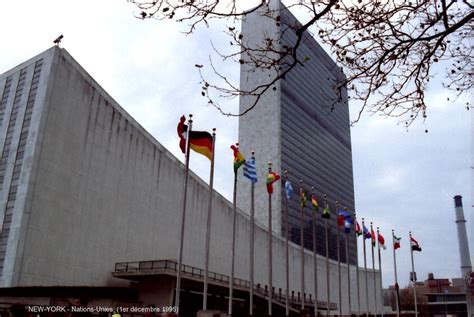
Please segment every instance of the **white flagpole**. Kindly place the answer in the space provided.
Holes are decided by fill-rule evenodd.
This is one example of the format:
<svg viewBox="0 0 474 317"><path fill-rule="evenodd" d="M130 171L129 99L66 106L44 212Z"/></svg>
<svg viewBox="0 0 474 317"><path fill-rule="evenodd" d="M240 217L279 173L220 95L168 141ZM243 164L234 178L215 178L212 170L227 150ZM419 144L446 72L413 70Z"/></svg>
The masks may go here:
<svg viewBox="0 0 474 317"><path fill-rule="evenodd" d="M214 127L212 135L213 139L212 145L213 143L213 151L211 161L210 181L209 188L208 212L207 217L207 222L205 246L205 274L203 296L203 310L206 311L207 309L208 286L209 264L210 242L211 227L212 207L213 188L214 168L214 161L216 152L215 149L216 130Z"/></svg>
<svg viewBox="0 0 474 317"><path fill-rule="evenodd" d="M250 283L250 299L249 297L250 315L252 317L253 315L253 305L254 283L254 239L255 223L255 219L254 196L254 183L255 182L251 181L251 204L250 208L251 220L250 246ZM255 153L256 152L252 151L252 160L255 161Z"/></svg>
<svg viewBox="0 0 474 317"><path fill-rule="evenodd" d="M237 182L237 169L234 172L234 177L233 200L233 212L232 231L232 235L231 258L231 272L229 282L229 293L228 314L231 317L233 313L233 294L234 278L235 256L235 248L236 214L236 210ZM237 149L240 143L236 143Z"/></svg>
<svg viewBox="0 0 474 317"><path fill-rule="evenodd" d="M315 306L314 308L316 317L318 314L318 297L317 276L317 255L316 232L316 211L313 206L312 219L312 228L313 250L313 264L314 286L314 296ZM312 187L312 195L311 200L313 199L314 191L314 187Z"/></svg>
<svg viewBox="0 0 474 317"><path fill-rule="evenodd" d="M380 287L382 303L381 316L383 317L383 283L382 279L383 273L382 275L381 258L381 254L380 243L381 242L377 241L378 249L378 261L380 276ZM377 239L378 241L379 233L379 227L377 227Z"/></svg>
<svg viewBox="0 0 474 317"><path fill-rule="evenodd" d="M338 224L339 219L336 219L337 225L337 236L336 240L337 246L337 252L338 272L338 297L339 315L342 316L342 306L341 277L341 271L340 250L340 233L339 222ZM339 203L337 200L336 203L335 201L337 217L339 218Z"/></svg>
<svg viewBox="0 0 474 317"><path fill-rule="evenodd" d="M346 232L345 235L345 244L346 260L347 268L348 296L348 308L349 306L348 312L350 316L351 314L351 292L350 273L349 253L349 245L348 247L349 241L349 233L351 232ZM345 208L346 210L348 209L346 208ZM350 226L349 229L350 231Z"/></svg>
<svg viewBox="0 0 474 317"><path fill-rule="evenodd" d="M269 211L268 218L268 258L269 262L268 281L269 286L268 293L268 316L271 317L272 315L272 299L273 295L272 274L272 218L272 211L271 202L272 194L268 193L268 206L269 208L268 213ZM272 171L272 167L271 169L272 164L270 161L268 164L268 166L269 175Z"/></svg>
<svg viewBox="0 0 474 317"><path fill-rule="evenodd" d="M357 258L356 265L356 271L357 289L357 294L358 310L358 315L362 314L361 313L360 304L360 288L359 275L358 256L358 237L357 230L353 230L355 231L356 244L355 242L356 254L356 260ZM354 214L354 221L356 221L355 225L357 228L357 219L355 211Z"/></svg>
<svg viewBox="0 0 474 317"><path fill-rule="evenodd" d="M183 246L185 226L186 207L187 195L187 190L189 170L190 149L189 144L189 134L192 128L192 113L189 116L186 140L185 173L184 188L182 210L181 223L180 234L179 251L177 267L177 275L176 284L175 303L178 310L178 314L180 314L179 310L180 302L181 280L181 271L183 251Z"/></svg>
<svg viewBox="0 0 474 317"><path fill-rule="evenodd" d="M304 264L305 266L304 259L304 211L303 194L304 189L303 188L303 180L300 180L300 245L301 267L301 308L304 309L305 305L304 301L305 295L304 297L305 292L304 273Z"/></svg>
<svg viewBox="0 0 474 317"><path fill-rule="evenodd" d="M285 194L285 264L286 284L285 305L285 317L289 317L289 239L288 234L289 236L288 215L288 198L286 192ZM284 171L285 179L285 184L287 180L288 182L288 171L286 170Z"/></svg>
<svg viewBox="0 0 474 317"><path fill-rule="evenodd" d="M395 281L396 297L397 313L397 317L400 317L400 312L399 293L399 289L397 275L396 255L395 244L395 238L394 231L392 228L392 245L393 251L394 267Z"/></svg>
<svg viewBox="0 0 474 317"><path fill-rule="evenodd" d="M412 239L411 230L409 233L410 249L411 255L412 273L413 286L414 296L415 315L415 317L419 316L418 315L417 305L416 286L416 273L414 265L414 261L412 243Z"/></svg>
<svg viewBox="0 0 474 317"><path fill-rule="evenodd" d="M365 276L366 300L366 309L367 313L366 316L368 317L369 315L369 304L368 285L368 274L367 269L366 250L366 246L365 239L366 241L364 229L365 227L364 218L362 218L362 225L363 239L363 243L364 263Z"/></svg>
<svg viewBox="0 0 474 317"><path fill-rule="evenodd" d="M329 227L328 218L326 218L325 221L325 227L326 239L325 243L326 249L326 272L327 292L326 315L329 316L330 314L330 276L329 255ZM327 196L328 195L324 194L324 208L328 207Z"/></svg>
<svg viewBox="0 0 474 317"><path fill-rule="evenodd" d="M375 267L375 259L374 250L375 246L374 243L371 243L371 244L372 264L374 284L374 314L376 317L377 313L377 293ZM371 236L373 232L374 234L373 228L373 224L371 221L370 225L371 231ZM376 238L377 237L372 237L372 239L375 243Z"/></svg>

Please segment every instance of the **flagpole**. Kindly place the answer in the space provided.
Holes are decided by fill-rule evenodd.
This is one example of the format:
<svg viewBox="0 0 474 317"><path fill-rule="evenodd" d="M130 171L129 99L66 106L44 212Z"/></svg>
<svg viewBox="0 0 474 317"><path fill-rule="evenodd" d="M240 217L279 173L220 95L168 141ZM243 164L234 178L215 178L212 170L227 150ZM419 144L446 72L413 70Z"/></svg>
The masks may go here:
<svg viewBox="0 0 474 317"><path fill-rule="evenodd" d="M351 292L350 273L349 254L349 245L348 247L349 241L349 233L351 232L346 232L345 237L345 246L346 258L347 268L348 294L348 299L349 311L348 309L349 315L351 315ZM349 229L350 231L350 226Z"/></svg>
<svg viewBox="0 0 474 317"><path fill-rule="evenodd" d="M368 273L367 269L366 250L366 245L365 240L366 240L364 231L365 227L364 218L362 218L362 222L363 240L363 245L364 263L365 277L366 299L366 303L367 317L369 316L369 304L368 285Z"/></svg>
<svg viewBox="0 0 474 317"><path fill-rule="evenodd" d="M288 215L288 196L289 195L285 194L285 264L286 284L285 305L285 317L289 317L289 241L288 234L289 236ZM288 171L286 170L284 171L285 179L285 184L288 180Z"/></svg>
<svg viewBox="0 0 474 317"><path fill-rule="evenodd" d="M375 245L374 245L376 237L372 237L372 241L374 241L374 243L371 243L372 264L373 273L374 285L374 314L376 317L377 313L377 294L376 283L375 264L375 258L374 251ZM370 221L371 235L374 233L373 228L373 223L371 222Z"/></svg>
<svg viewBox="0 0 474 317"><path fill-rule="evenodd" d="M312 215L312 228L313 250L313 264L314 286L314 297L315 305L314 303L315 316L319 315L318 314L318 298L317 277L317 259L316 230L316 210L313 210ZM312 187L312 195L311 200L313 199L314 191L314 187Z"/></svg>
<svg viewBox="0 0 474 317"><path fill-rule="evenodd" d="M381 259L381 257L380 242L378 241L377 240L378 249L378 261L380 276L380 287L381 293L383 288L382 274ZM383 317L383 293L382 293L381 294L382 303L381 316ZM379 234L379 227L377 227L377 238L378 240Z"/></svg>
<svg viewBox="0 0 474 317"><path fill-rule="evenodd" d="M339 316L343 315L342 314L342 305L341 278L341 271L340 250L340 229L339 224L338 222L337 229L337 236L336 240L337 246L337 252L338 272L338 296ZM337 201L335 202L336 208L336 212L339 213L339 202ZM336 221L339 222L339 220Z"/></svg>
<svg viewBox="0 0 474 317"><path fill-rule="evenodd" d="M346 233L345 238L345 243L346 251L345 249L346 254L347 268L347 273L348 291L348 299L349 311L349 315L351 315L351 288L350 283L350 267L348 257L349 252L348 251L349 235L350 234Z"/></svg>
<svg viewBox="0 0 474 317"><path fill-rule="evenodd" d="M250 206L251 222L250 245L250 271L249 269L250 277L250 296L249 300L250 310L250 317L254 316L253 315L253 305L254 283L254 239L255 223L255 219L254 196L254 186L255 182L251 181L251 202ZM255 152L253 151L251 152L252 156L251 159L255 161Z"/></svg>
<svg viewBox="0 0 474 317"><path fill-rule="evenodd" d="M209 188L208 213L207 214L207 222L205 246L205 274L203 296L203 310L206 311L207 309L208 286L209 264L210 242L212 208L213 186L214 170L215 148L216 130L214 127L212 135L213 140L212 143L212 147L213 151L211 159L210 181Z"/></svg>
<svg viewBox="0 0 474 317"><path fill-rule="evenodd" d="M233 309L233 289L234 279L235 257L235 242L236 220L236 213L237 180L237 170L234 170L234 177L233 200L233 212L232 231L232 235L231 258L231 271L229 283L229 292L228 315L232 317ZM236 143L237 149L240 143Z"/></svg>
<svg viewBox="0 0 474 317"><path fill-rule="evenodd" d="M415 315L415 317L419 316L418 315L417 305L416 286L416 274L414 266L414 260L412 244L412 238L411 231L409 231L410 249L411 255L412 273L413 286L414 296Z"/></svg>
<svg viewBox="0 0 474 317"><path fill-rule="evenodd" d="M356 249L356 260L357 258L356 265L356 270L357 288L357 292L358 310L358 315L362 314L361 313L360 306L360 288L359 275L358 256L358 237L357 230L355 230L355 235L356 241L355 245ZM356 227L357 225L357 219L355 211L354 214L354 218L356 222Z"/></svg>
<svg viewBox="0 0 474 317"><path fill-rule="evenodd" d="M304 193L303 184L303 180L300 180L300 219L300 245L301 267L301 307L303 310L305 306L304 299L304 292L305 288L304 277L304 243L304 204L303 199L307 198L303 197Z"/></svg>
<svg viewBox="0 0 474 317"><path fill-rule="evenodd" d="M269 286L268 293L268 316L271 317L272 315L272 299L273 295L272 274L272 223L271 219L272 217L271 202L272 194L268 193L268 229L268 258L269 262L268 281ZM272 171L272 164L270 161L268 164L268 167L269 175Z"/></svg>
<svg viewBox="0 0 474 317"><path fill-rule="evenodd" d="M188 178L189 172L190 148L189 134L192 128L192 113L189 116L186 140L185 170L184 189L183 197L181 221L179 249L177 268L176 290L175 297L175 304L178 309L178 315L179 313L180 300L181 280L181 272L183 249L185 224L187 193Z"/></svg>
<svg viewBox="0 0 474 317"><path fill-rule="evenodd" d="M329 316L330 314L330 277L329 256L329 227L328 218L325 218L325 229L326 239L325 243L326 251L326 272L327 292L326 315ZM327 199L327 195L325 193L324 195L324 208L328 207Z"/></svg>
<svg viewBox="0 0 474 317"><path fill-rule="evenodd" d="M399 289L397 275L396 255L395 248L395 238L394 231L392 228L392 238L393 244L392 242L393 252L394 267L395 281L396 298L397 310L397 317L400 317L400 312L399 293Z"/></svg>

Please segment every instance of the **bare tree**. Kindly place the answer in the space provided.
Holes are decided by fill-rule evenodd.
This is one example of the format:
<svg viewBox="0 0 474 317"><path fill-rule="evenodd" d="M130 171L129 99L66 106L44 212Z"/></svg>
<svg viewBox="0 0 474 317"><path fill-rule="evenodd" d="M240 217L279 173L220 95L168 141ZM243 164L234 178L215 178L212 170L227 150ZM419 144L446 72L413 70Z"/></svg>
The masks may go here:
<svg viewBox="0 0 474 317"><path fill-rule="evenodd" d="M213 19L223 20L227 24L223 30L230 38L230 46L235 49L229 53L215 52L225 61L240 63L252 68L275 69L274 75L265 82L243 91L237 83L233 83L215 67L211 60L210 65L220 80L211 84L202 74L202 65L197 65L203 81L203 96L208 97L208 102L227 115L242 115L257 106L261 96L274 88L274 84L296 67L302 67L306 61L304 56L298 53L301 42L308 31L318 35L320 41L329 47L346 77L333 84L340 93L347 88L349 97L361 101L361 107L357 121L365 110L389 116L398 117L408 125L419 117L426 118L428 106L425 99L425 92L430 82L442 83L444 88L454 92L457 97L463 94L469 94L473 84L473 55L472 49L474 6L470 1L442 0L318 0L282 1L290 11L300 16L301 24L285 26L284 32L294 32L297 39L292 47L277 46L278 38L267 38L257 45L247 45L239 31L241 21L246 15L257 12L267 18L272 18L279 26L281 14L265 1L209 0L128 0L138 6L140 11L139 18L172 19L186 24L185 33L191 34L199 24L207 25ZM255 97L242 113L228 113L217 97L228 98L247 95Z"/></svg>

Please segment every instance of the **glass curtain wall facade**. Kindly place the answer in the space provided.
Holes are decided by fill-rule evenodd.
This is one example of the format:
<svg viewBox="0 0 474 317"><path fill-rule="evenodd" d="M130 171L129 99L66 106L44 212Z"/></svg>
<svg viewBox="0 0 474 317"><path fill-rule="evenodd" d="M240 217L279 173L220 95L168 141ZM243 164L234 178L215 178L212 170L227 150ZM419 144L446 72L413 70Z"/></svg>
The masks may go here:
<svg viewBox="0 0 474 317"><path fill-rule="evenodd" d="M298 65L282 79L276 89L262 98L262 102L247 115L240 118L239 127L239 140L244 153L256 148L257 160L262 161L272 160L280 173L287 169L295 192L289 203L289 229L291 241L300 244L300 217L299 180L304 180L304 188L310 192L313 185L320 205L320 211L316 218L317 253L325 257L325 220L321 218L323 203L323 194L327 194L331 213L329 236L329 257L337 261L337 214L335 202L339 201L339 206L354 210L354 192L349 111L345 89L336 94L335 84L344 80L344 75L341 70L310 34L305 32L298 50L299 61L305 60L302 65ZM256 13L243 22L243 38L252 43L264 42L258 36L264 37L270 34L280 38L279 44L281 48L293 46L297 39L295 28L300 22L278 1L269 4L277 8L274 14L279 15L281 23L276 25L262 14ZM241 84L244 89L249 89L251 85L262 84L269 76L263 71L255 70L244 64L241 69ZM277 200L277 211L273 214L279 219L273 222L278 231L285 236L285 207L284 190L281 186L281 195ZM312 251L312 208L309 199L304 216L304 246ZM352 233L349 238L349 263L354 264L358 263L355 249L356 237ZM345 234L341 229L340 238L340 257L342 262L346 262L345 245ZM249 189L243 187L240 198L243 206L250 198L245 196ZM240 106L241 110L245 109L248 99L242 97ZM265 215L265 203L256 209ZM261 34L255 31L255 24L264 29ZM266 168L263 162L260 168L263 177ZM257 157L261 152L265 157Z"/></svg>
<svg viewBox="0 0 474 317"><path fill-rule="evenodd" d="M334 87L337 82L344 79L341 70L330 58L309 34L305 34L297 53L301 60L308 57L305 65L294 68L281 83L281 167L290 170L296 195L300 192L298 180L303 180L304 188L310 191L313 186L319 202L320 211L316 218L316 236L317 254L326 255L325 234L325 220L321 216L323 205L323 195L326 194L331 212L329 235L329 257L337 260L337 213L335 202L338 201L340 208L346 207L350 210L354 211L354 193L349 113L346 91L342 91L342 102L337 102L339 96ZM292 199L289 208L289 229L291 241L300 244L300 205L298 199ZM309 201L304 214L304 244L306 249L312 249L312 207ZM355 248L355 237L353 233L349 237L349 261L352 265L357 263ZM296 42L296 33L289 31L282 32L282 44L290 46ZM287 9L282 9L283 26L298 23L296 19ZM340 260L346 263L345 242L345 234L340 228ZM284 231L284 206L282 206L282 234Z"/></svg>

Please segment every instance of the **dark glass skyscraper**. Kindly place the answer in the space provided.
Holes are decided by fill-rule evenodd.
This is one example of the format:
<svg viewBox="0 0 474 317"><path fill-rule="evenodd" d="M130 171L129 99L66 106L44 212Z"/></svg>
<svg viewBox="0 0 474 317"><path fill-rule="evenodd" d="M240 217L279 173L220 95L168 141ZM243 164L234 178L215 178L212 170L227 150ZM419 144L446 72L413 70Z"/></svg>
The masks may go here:
<svg viewBox="0 0 474 317"><path fill-rule="evenodd" d="M298 65L261 98L259 104L239 121L239 140L242 152L248 155L251 150L255 150L260 179L264 182L268 161L272 161L272 168L282 175L284 170L288 170L295 193L289 204L289 227L291 241L300 244L300 221L299 180L303 180L304 188L310 191L313 185L322 211L323 194L327 194L331 212L329 242L329 254L331 259L337 259L337 213L335 204L337 200L341 208L346 206L349 210L354 211L354 192L349 112L346 92L342 90L342 96L334 91L335 84L345 79L341 70L309 33L305 33L298 49L298 55L301 61L306 60L302 65ZM280 23L258 12L253 13L244 20L242 28L243 39L248 46L262 46L271 35L276 50L293 46L297 38L293 28L300 23L278 0L270 3L274 16L280 15ZM267 82L275 74L274 70L253 68L247 53L242 55L244 62L241 68L241 88L245 90ZM285 211L284 188L278 188L280 194L273 197L274 204L272 220L273 228L284 236L285 230ZM265 186L261 185L256 188L256 216L258 221L265 225L268 220ZM317 238L317 254L326 255L324 222L320 211L316 218ZM312 237L311 204L308 202L304 218L304 246L312 250ZM245 211L249 210L250 191L248 182L241 182L239 193L239 206ZM357 264L354 235L350 235L349 244L349 259L351 264ZM240 99L240 110L244 111L252 101L252 97L247 96ZM341 260L346 263L344 234L341 230Z"/></svg>

